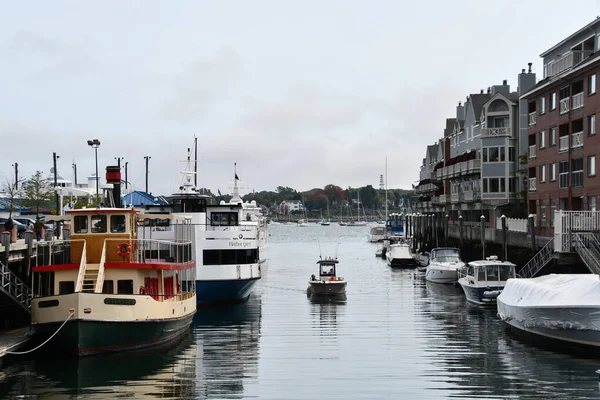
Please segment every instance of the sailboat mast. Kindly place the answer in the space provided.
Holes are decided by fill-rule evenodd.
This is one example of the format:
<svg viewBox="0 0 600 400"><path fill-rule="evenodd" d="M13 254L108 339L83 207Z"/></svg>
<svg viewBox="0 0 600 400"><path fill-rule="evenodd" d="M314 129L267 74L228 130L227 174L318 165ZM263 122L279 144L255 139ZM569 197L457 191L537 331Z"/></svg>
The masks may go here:
<svg viewBox="0 0 600 400"><path fill-rule="evenodd" d="M194 172L194 187L197 188L197 164L198 160L197 147L197 138L198 137L194 136L194 149L195 153Z"/></svg>
<svg viewBox="0 0 600 400"><path fill-rule="evenodd" d="M386 217L385 219L387 223L388 215L388 195L387 168L387 157L386 155L385 164L385 208Z"/></svg>

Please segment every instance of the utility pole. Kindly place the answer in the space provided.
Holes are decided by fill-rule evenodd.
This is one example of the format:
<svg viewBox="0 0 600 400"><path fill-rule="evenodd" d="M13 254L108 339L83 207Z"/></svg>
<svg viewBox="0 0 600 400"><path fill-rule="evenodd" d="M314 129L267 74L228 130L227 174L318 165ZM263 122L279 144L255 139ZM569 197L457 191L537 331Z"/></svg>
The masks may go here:
<svg viewBox="0 0 600 400"><path fill-rule="evenodd" d="M145 183L145 189L146 193L150 193L148 191L148 175L149 173L148 168L150 156L144 156L146 168Z"/></svg>
<svg viewBox="0 0 600 400"><path fill-rule="evenodd" d="M125 162L125 188L128 189L128 162Z"/></svg>
<svg viewBox="0 0 600 400"><path fill-rule="evenodd" d="M56 194L56 206L57 216L60 209L59 200L59 196L58 191L56 191L57 185L58 187L57 180L57 159L61 156L57 156L56 152L54 152L53 155L53 163L54 183L54 187Z"/></svg>
<svg viewBox="0 0 600 400"><path fill-rule="evenodd" d="M74 172L74 184L76 188L78 183L77 180L77 164L76 166L74 159L72 165Z"/></svg>
<svg viewBox="0 0 600 400"><path fill-rule="evenodd" d="M18 190L18 181L19 183L18 176L18 163L15 162L14 166L15 170L15 180L14 189L17 190Z"/></svg>
<svg viewBox="0 0 600 400"><path fill-rule="evenodd" d="M197 188L197 164L198 160L197 145L197 137L194 137L194 144L195 154L194 173L194 188Z"/></svg>

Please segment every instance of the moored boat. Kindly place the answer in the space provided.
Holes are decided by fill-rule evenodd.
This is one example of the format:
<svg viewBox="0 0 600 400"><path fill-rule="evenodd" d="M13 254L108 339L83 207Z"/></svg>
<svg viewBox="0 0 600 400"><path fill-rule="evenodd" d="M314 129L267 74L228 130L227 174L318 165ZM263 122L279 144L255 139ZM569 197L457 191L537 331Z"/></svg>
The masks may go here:
<svg viewBox="0 0 600 400"><path fill-rule="evenodd" d="M399 242L391 244L389 246L385 253L386 258L388 266L395 267L409 268L413 268L417 266L416 261L412 253L410 244L402 240L399 241Z"/></svg>
<svg viewBox="0 0 600 400"><path fill-rule="evenodd" d="M386 236L386 229L385 224L381 224L377 223L378 224L370 225L369 229L368 238L369 243L370 242L380 242L384 240Z"/></svg>
<svg viewBox="0 0 600 400"><path fill-rule="evenodd" d="M146 220L153 220L157 215L144 215L133 209L107 208L70 210L67 216L46 218L65 221L70 224L70 235L64 240L38 243L33 270L33 296L31 310L31 322L35 339L44 340L56 333L50 346L68 354L79 356L138 349L157 346L176 339L187 331L196 310L195 275L195 263L192 257L189 220L172 215L161 215L160 219L170 219L176 228L177 234L172 241L138 238L135 226Z"/></svg>
<svg viewBox="0 0 600 400"><path fill-rule="evenodd" d="M495 255L482 260L469 262L466 268L459 272L459 277L458 281L462 288L468 301L474 304L481 305L496 305L496 299L502 291L508 280L516 277L515 264L507 261L500 261Z"/></svg>
<svg viewBox="0 0 600 400"><path fill-rule="evenodd" d="M535 335L581 345L600 347L600 280L597 274L551 274L534 278L520 278L508 280L504 289L497 299L498 316L506 323L512 327Z"/></svg>
<svg viewBox="0 0 600 400"><path fill-rule="evenodd" d="M329 296L344 295L346 290L347 282L341 277L337 276L337 271L336 266L339 262L338 260L331 257L324 259L320 259L317 263L319 266L318 275L312 275L309 281L309 286L307 290L307 294L315 296Z"/></svg>
<svg viewBox="0 0 600 400"><path fill-rule="evenodd" d="M429 255L429 259L425 276L426 280L434 283L451 284L458 280L458 270L465 268L465 263L461 260L459 249L446 247L444 248L434 248Z"/></svg>

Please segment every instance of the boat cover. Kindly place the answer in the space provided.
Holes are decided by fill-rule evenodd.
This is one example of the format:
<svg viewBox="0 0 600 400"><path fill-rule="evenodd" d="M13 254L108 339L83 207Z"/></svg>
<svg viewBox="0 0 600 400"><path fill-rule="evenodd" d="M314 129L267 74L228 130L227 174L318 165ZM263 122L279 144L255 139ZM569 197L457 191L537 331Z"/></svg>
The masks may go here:
<svg viewBox="0 0 600 400"><path fill-rule="evenodd" d="M596 306L600 307L600 280L598 275L594 274L551 274L539 277L527 279L523 278L509 279L498 299L508 305L526 307L565 306Z"/></svg>

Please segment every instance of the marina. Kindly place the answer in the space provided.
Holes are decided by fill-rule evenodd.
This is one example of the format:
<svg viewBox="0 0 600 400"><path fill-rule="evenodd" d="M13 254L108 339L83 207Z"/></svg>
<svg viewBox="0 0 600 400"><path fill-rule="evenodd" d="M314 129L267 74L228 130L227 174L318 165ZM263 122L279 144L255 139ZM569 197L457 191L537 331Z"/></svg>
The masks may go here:
<svg viewBox="0 0 600 400"><path fill-rule="evenodd" d="M295 399L311 397L368 399L385 397L450 399L461 398L595 399L599 396L596 358L587 353L562 351L511 333L492 309L470 306L460 288L425 282L424 275L416 270L388 268L384 260L372 257L376 244L367 242L363 232L333 225L324 228L316 224L299 231L293 226L279 225L268 228L271 235L268 267L247 302L233 307L199 310L193 320L190 334L172 348L144 355L136 362L136 357L126 357L61 361L36 355L5 357L0 383L0 397L66 395L78 394L81 398L158 392L167 398L232 399L236 398ZM316 270L315 257L319 243L324 254L332 254L339 240L338 254L343 257L343 275L349 282L346 300L316 301L306 297L306 278Z"/></svg>

